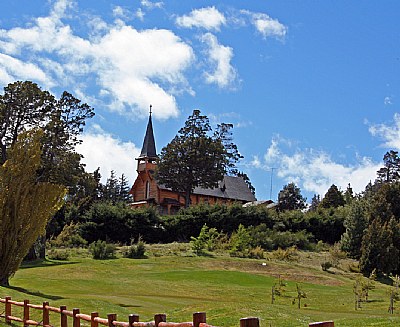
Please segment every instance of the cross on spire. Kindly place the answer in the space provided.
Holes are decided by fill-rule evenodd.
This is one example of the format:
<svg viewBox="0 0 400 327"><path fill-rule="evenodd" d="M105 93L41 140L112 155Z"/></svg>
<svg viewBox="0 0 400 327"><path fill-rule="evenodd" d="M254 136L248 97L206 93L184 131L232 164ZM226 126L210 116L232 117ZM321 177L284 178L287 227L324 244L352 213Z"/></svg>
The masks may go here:
<svg viewBox="0 0 400 327"><path fill-rule="evenodd" d="M152 113L152 105L150 103L150 117Z"/></svg>

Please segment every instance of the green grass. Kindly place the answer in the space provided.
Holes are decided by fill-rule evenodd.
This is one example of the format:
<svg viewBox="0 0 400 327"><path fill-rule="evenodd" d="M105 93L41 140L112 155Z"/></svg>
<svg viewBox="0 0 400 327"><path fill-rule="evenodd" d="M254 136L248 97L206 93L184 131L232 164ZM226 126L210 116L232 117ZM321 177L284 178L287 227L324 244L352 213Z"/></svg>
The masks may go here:
<svg viewBox="0 0 400 327"><path fill-rule="evenodd" d="M147 259L134 260L121 258L112 260L94 260L88 257L72 256L69 262L47 261L26 266L19 270L11 281L11 288L0 288L0 297L10 295L15 300L29 299L31 303L39 304L43 301L49 301L52 306L66 305L68 309L80 308L83 313L98 311L101 317L106 317L106 313L118 313L118 320L127 320L128 315L132 313L139 314L141 321L153 320L154 313L166 313L168 321L190 321L193 311L207 311L207 322L219 326L239 326L239 318L255 315L261 319L261 326L307 326L310 321L335 320L335 326L389 326L400 325L400 316L387 314L388 303L387 286L376 282L376 289L370 293L370 302L362 304L362 309L355 311L353 289L354 275L338 271L334 273L324 272L316 265L308 263L290 263L222 257L194 257L182 255L183 251L179 250L179 255L151 256ZM288 282L284 296L277 297L275 304L271 305L271 287L277 280L278 273ZM296 283L300 283L307 296L299 310L292 302L296 294ZM53 313L50 320L54 325L58 325L59 317ZM39 312L32 310L33 317L40 319ZM307 254L310 261L315 254ZM267 263L264 267L261 262Z"/></svg>

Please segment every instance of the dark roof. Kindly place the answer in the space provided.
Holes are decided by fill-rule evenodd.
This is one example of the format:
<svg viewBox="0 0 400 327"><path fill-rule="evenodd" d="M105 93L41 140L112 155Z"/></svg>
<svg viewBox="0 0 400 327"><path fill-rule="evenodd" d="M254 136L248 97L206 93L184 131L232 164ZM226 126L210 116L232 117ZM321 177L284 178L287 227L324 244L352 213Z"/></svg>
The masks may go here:
<svg viewBox="0 0 400 327"><path fill-rule="evenodd" d="M219 182L219 186L215 188L206 188L196 187L192 193L195 194L216 197L233 200L244 201L249 202L256 201L255 196L251 192L246 183L241 177L229 176L224 176L223 180ZM160 189L169 189L164 186L159 184Z"/></svg>
<svg viewBox="0 0 400 327"><path fill-rule="evenodd" d="M140 156L138 157L142 158L144 157L153 158L157 158L155 142L153 131L151 113L150 114L149 119L145 136Z"/></svg>

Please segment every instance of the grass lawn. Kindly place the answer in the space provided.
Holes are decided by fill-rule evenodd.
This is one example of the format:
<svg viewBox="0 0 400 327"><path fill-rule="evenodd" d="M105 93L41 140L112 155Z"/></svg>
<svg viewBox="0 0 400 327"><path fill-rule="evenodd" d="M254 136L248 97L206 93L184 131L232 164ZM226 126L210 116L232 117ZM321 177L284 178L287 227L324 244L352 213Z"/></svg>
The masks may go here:
<svg viewBox="0 0 400 327"><path fill-rule="evenodd" d="M10 295L15 300L29 299L31 303L39 304L43 301L49 301L52 306L66 305L68 309L80 308L82 313L99 312L101 317L106 317L106 313L118 313L118 320L127 320L127 316L132 313L139 314L141 322L151 320L156 313L166 313L168 321L191 321L192 313L198 311L206 311L208 323L219 326L239 326L239 319L248 316L258 316L261 320L261 326L307 326L310 321L335 320L335 326L400 326L400 314L389 315L387 311L389 303L386 285L376 282L376 288L370 292L369 302L363 302L361 309L355 311L353 288L355 274L346 273L341 271L323 272L313 259L319 254L308 253L302 254L303 260L293 263L274 261L231 258L226 256L206 257L195 257L180 253L176 255L151 256L147 259L129 259L95 260L83 255L73 256L66 262L46 261L21 268L11 280L11 288L0 288L0 297ZM286 290L283 296L276 297L275 304L271 304L271 289L279 274L287 283ZM296 292L296 283L299 283L308 296L302 300L300 309L293 302ZM58 315L52 314L50 323L57 325L59 321ZM40 321L39 312L31 310L34 317ZM0 306L0 313L5 310Z"/></svg>

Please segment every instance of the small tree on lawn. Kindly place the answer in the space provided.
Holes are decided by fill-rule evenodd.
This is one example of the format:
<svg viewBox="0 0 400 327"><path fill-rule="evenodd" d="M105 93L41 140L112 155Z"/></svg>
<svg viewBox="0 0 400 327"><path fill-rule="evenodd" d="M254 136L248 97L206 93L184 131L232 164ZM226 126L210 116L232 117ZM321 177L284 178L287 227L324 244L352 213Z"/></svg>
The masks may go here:
<svg viewBox="0 0 400 327"><path fill-rule="evenodd" d="M301 299L303 298L307 298L307 294L306 293L301 287L301 286L298 285L300 284L296 284L297 297L298 305L299 310L301 306Z"/></svg>

